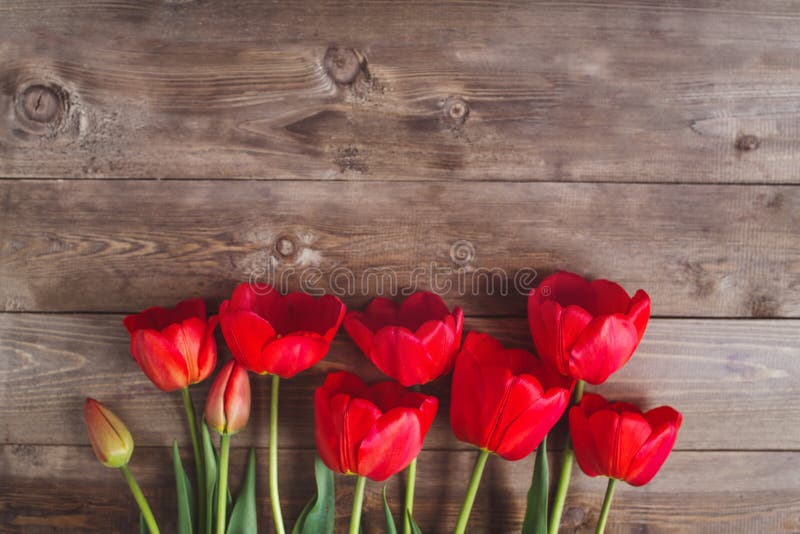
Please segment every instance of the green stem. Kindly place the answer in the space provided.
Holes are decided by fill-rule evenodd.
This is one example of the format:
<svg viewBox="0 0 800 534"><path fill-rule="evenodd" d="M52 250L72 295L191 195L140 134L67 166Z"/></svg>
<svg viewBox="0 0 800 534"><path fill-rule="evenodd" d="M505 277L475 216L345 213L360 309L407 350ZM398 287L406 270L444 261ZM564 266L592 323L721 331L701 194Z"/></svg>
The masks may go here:
<svg viewBox="0 0 800 534"><path fill-rule="evenodd" d="M410 520L413 510L413 506L417 465L417 458L415 458L408 467L407 472L407 480L405 496L404 523L403 530L404 534L411 534L411 524Z"/></svg>
<svg viewBox="0 0 800 534"><path fill-rule="evenodd" d="M226 515L228 487L228 471L230 447L230 434L225 433L221 435L220 448L219 471L219 482L217 490L217 519L216 534L225 534L226 526Z"/></svg>
<svg viewBox="0 0 800 534"><path fill-rule="evenodd" d="M349 534L359 534L360 530L361 517L364 497L366 482L366 478L362 476L358 476L355 488L351 518L349 530Z"/></svg>
<svg viewBox="0 0 800 534"><path fill-rule="evenodd" d="M472 474L458 519L454 534L463 534L466 530L466 528L485 466L489 455L489 451L481 450L474 467Z"/></svg>
<svg viewBox="0 0 800 534"><path fill-rule="evenodd" d="M134 497L138 505L149 530L150 534L160 534L160 532L150 507L147 501L133 475L126 464L119 468L127 482Z"/></svg>
<svg viewBox="0 0 800 534"><path fill-rule="evenodd" d="M205 524L206 514L204 509L206 505L206 477L203 458L200 445L197 423L194 407L188 387L182 389L182 395L190 432L197 476L197 504L199 527L199 532L205 532Z"/></svg>
<svg viewBox="0 0 800 534"><path fill-rule="evenodd" d="M269 447L269 487L272 512L276 530L276 534L285 534L285 529L282 516L278 485L278 406L280 377L277 375L272 375L271 390L270 413L269 430L270 434Z"/></svg>
<svg viewBox="0 0 800 534"><path fill-rule="evenodd" d="M568 490L573 465L574 453L569 433L567 430L567 435L564 452L562 458L559 480L555 496L548 530L549 534L557 534L559 529ZM584 382L578 379L573 395L572 401L566 412L567 415L571 406L579 403L583 396Z"/></svg>
<svg viewBox="0 0 800 534"><path fill-rule="evenodd" d="M596 534L603 534L608 517L614 493L616 483L616 479L612 478L609 478L604 500L596 529Z"/></svg>

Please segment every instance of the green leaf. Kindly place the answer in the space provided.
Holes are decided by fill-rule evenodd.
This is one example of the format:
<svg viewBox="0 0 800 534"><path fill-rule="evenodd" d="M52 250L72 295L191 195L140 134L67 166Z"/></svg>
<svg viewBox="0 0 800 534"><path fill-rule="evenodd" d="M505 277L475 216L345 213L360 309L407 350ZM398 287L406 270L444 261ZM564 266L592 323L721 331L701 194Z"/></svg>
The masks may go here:
<svg viewBox="0 0 800 534"><path fill-rule="evenodd" d="M407 511L407 516L409 520L411 526L411 530L413 534L422 534L420 527L417 524L413 518L413 517L410 511Z"/></svg>
<svg viewBox="0 0 800 534"><path fill-rule="evenodd" d="M182 466L177 441L173 441L173 459L177 493L178 511L178 534L193 534L193 528L194 506L190 481Z"/></svg>
<svg viewBox="0 0 800 534"><path fill-rule="evenodd" d="M545 436L537 450L532 480L527 499L527 506L522 529L522 534L547 534L549 471Z"/></svg>
<svg viewBox="0 0 800 534"><path fill-rule="evenodd" d="M227 534L257 534L256 489L256 466L254 449L250 449L245 479L231 514L227 529Z"/></svg>
<svg viewBox="0 0 800 534"><path fill-rule="evenodd" d="M143 514L140 513L140 534L150 534L150 532L145 520Z"/></svg>
<svg viewBox="0 0 800 534"><path fill-rule="evenodd" d="M335 496L334 475L332 471L327 468L320 458L315 456L315 474L317 489L317 493L307 504L294 526L291 534L330 534L334 532L335 510Z"/></svg>
<svg viewBox="0 0 800 534"><path fill-rule="evenodd" d="M382 491L383 503L383 508L386 525L386 534L397 534L397 530L392 513L389 507L386 495L386 486L384 486Z"/></svg>
<svg viewBox="0 0 800 534"><path fill-rule="evenodd" d="M203 453L206 476L206 501L205 505L206 519L206 529L204 534L212 534L214 524L214 516L216 509L215 489L216 489L218 475L217 470L217 454L212 442L208 428L204 420L201 424L202 444L204 453Z"/></svg>

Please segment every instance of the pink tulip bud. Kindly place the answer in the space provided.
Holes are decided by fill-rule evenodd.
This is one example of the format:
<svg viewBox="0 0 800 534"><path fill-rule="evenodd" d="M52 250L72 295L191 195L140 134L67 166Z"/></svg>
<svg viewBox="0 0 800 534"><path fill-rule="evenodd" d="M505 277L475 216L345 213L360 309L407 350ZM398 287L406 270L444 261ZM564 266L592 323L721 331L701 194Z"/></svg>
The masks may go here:
<svg viewBox="0 0 800 534"><path fill-rule="evenodd" d="M211 428L222 434L234 434L243 428L247 423L250 414L251 394L249 378L245 368L232 360L225 365L214 380L207 398L205 412L205 418Z"/></svg>
<svg viewBox="0 0 800 534"><path fill-rule="evenodd" d="M97 401L91 398L86 398L84 405L84 411L85 421L92 447L96 456L101 463L108 467L117 468L127 465L131 457L134 447L133 438L125 425L114 413Z"/></svg>

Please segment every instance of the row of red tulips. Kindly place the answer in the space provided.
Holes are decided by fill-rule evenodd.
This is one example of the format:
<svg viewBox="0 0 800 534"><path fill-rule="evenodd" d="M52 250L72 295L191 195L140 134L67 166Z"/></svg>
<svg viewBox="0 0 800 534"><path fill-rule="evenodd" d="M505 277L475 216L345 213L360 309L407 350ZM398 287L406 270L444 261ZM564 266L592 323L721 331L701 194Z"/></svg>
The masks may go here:
<svg viewBox="0 0 800 534"><path fill-rule="evenodd" d="M508 349L488 333L469 332L462 345L463 314L460 308L450 310L438 295L420 291L399 304L377 297L362 311L345 312L345 305L332 295L315 299L301 292L282 295L271 288L240 284L220 308L219 315L207 318L204 301L197 299L182 302L173 309L151 308L123 321L131 336L131 352L144 373L162 391L183 391L198 476L196 509L181 527L182 532L254 532L255 516L244 522L228 515L227 464L230 436L245 427L250 413L250 385L247 371L272 376L269 457L270 500L277 533L284 532L277 481L277 414L279 382L313 366L325 356L341 324L368 359L392 380L368 386L353 373L330 373L315 394L315 430L318 455L329 471L358 476L350 532L359 532L365 477L380 482L408 468L403 524L406 533L419 531L412 517L417 457L437 412L438 399L411 389L452 373L450 421L455 437L480 449L455 532L464 533L488 454L494 453L509 461L520 460L539 448L523 532L557 532L569 481L573 453L587 475L610 477L597 531L604 529L616 479L638 486L651 481L673 448L682 415L668 406L644 413L628 403L610 403L596 394L582 395L583 383L601 384L631 358L645 331L650 315L650 298L641 289L631 298L618 284L604 280L587 281L575 274L560 272L545 279L529 296L529 324L538 356L521 349ZM96 401L86 400L86 421L94 451L104 464L122 469L142 510L143 520L150 532L158 532L156 521L127 466L134 443L121 421ZM221 435L219 461L207 437L199 432L188 387L208 378L216 366L217 350L213 333L218 322L234 358L220 370L208 394L204 421ZM574 406L569 413L570 441L566 445L557 493L548 514L546 437L573 399ZM313 500L293 532L332 532L332 518L313 514ZM394 528L387 506L387 530Z"/></svg>

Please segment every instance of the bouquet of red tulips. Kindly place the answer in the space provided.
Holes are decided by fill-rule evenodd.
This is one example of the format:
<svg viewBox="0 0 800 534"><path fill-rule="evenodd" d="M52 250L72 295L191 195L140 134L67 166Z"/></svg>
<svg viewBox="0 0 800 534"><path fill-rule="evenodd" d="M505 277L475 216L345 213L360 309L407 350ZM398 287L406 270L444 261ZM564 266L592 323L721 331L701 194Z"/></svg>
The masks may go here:
<svg viewBox="0 0 800 534"><path fill-rule="evenodd" d="M407 469L402 529L405 534L421 532L413 517L416 459L438 411L438 398L420 392L419 386L452 374L450 421L455 437L479 449L454 532L464 533L489 454L516 462L537 450L522 533L557 534L575 457L586 475L608 477L608 485L596 531L604 530L617 480L636 486L648 483L656 474L674 446L682 415L666 405L643 413L630 403L610 402L597 394L583 394L584 383L599 386L630 359L644 334L650 315L650 297L641 289L631 298L619 284L605 280L588 281L572 273L560 272L548 277L529 295L528 319L537 354L505 347L488 333L469 332L462 343L463 315L460 308L450 310L439 296L425 292L414 293L399 304L377 297L362 311L346 312L344 304L334 296L315 298L299 292L282 295L272 287L241 284L220 307L219 316L207 317L203 300L186 300L172 309L152 308L125 318L132 356L151 381L162 391L182 391L192 443L196 477L193 485L181 464L177 443L172 444L178 502L178 528L181 534L257 533L254 452L250 453L244 485L234 502L228 488L228 463L231 437L247 424L250 410L250 372L271 377L269 436L269 496L276 533L285 534L277 480L278 393L281 379L289 379L324 359L341 324L362 352L390 380L368 385L351 372L330 373L314 394L317 491L293 526L292 534L332 533L335 525L334 473L357 477L349 533L359 533L366 478L379 482ZM141 511L141 532L159 533L157 522L129 467L134 441L122 421L98 401L86 399L85 419L94 452L103 464L121 470ZM567 411L570 435L565 445L555 497L551 499L546 444L548 433ZM197 421L189 387L210 377L218 362L214 333L217 323L234 358L218 371L206 400L203 420ZM385 531L398 532L384 491ZM208 428L220 436L217 450Z"/></svg>

